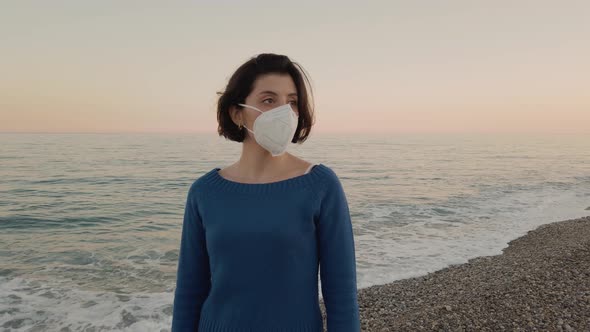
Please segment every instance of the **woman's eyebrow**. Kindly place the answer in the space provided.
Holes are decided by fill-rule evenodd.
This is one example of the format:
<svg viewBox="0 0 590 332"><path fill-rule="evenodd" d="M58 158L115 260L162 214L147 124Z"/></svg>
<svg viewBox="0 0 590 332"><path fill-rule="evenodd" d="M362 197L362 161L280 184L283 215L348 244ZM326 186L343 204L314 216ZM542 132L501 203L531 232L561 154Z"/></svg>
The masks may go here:
<svg viewBox="0 0 590 332"><path fill-rule="evenodd" d="M268 90L264 90L266 91L261 91L259 94L259 95L264 94L270 94L276 96L277 94L276 92ZM297 97L297 93L291 93L287 96L293 96Z"/></svg>

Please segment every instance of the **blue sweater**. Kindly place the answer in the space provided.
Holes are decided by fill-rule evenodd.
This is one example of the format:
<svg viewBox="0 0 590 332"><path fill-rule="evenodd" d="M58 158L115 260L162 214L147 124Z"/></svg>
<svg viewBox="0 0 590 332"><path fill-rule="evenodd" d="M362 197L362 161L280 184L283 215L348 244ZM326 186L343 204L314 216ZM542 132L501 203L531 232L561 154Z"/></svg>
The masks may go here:
<svg viewBox="0 0 590 332"><path fill-rule="evenodd" d="M335 172L325 164L317 164L306 174L275 182L254 184L234 182L219 175L219 168L212 169L194 181L188 190L182 230L176 287L174 297L172 332L189 331L212 332L239 332L254 331L309 332L324 331L319 303L318 282L318 267L320 276L322 294L327 314L327 328L329 332L360 332L359 309L357 299L355 252L353 233L348 204L341 182Z"/></svg>

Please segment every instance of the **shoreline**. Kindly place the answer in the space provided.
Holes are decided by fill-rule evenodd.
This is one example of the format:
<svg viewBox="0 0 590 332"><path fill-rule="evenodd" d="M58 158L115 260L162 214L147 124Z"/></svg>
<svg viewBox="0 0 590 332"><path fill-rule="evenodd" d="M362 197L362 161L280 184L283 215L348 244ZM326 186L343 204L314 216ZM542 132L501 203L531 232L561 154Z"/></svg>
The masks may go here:
<svg viewBox="0 0 590 332"><path fill-rule="evenodd" d="M452 265L423 276L404 279L385 284L359 289L358 294L362 331L499 331L503 330L552 331L575 331L590 330L590 215L580 218L557 221L542 225L509 242L499 255L476 257L465 263ZM325 309L322 299L320 304L325 325Z"/></svg>

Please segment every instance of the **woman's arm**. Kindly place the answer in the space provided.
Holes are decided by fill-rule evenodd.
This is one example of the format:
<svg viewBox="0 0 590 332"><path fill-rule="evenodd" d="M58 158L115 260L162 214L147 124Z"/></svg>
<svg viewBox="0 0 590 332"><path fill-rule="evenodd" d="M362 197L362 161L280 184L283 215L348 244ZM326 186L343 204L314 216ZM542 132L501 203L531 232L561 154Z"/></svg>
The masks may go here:
<svg viewBox="0 0 590 332"><path fill-rule="evenodd" d="M341 182L332 170L324 185L324 192L321 201L318 230L319 234L319 244L320 270L322 295L326 309L327 317L327 326L328 332L360 332L360 325L359 308L357 300L356 269L354 240L350 213L346 197Z"/></svg>
<svg viewBox="0 0 590 332"><path fill-rule="evenodd" d="M193 332L197 331L202 305L208 294L211 286L208 254L206 249L205 234L200 215L196 206L196 196L194 190L195 186L193 183L188 193L185 207L178 264L177 277L173 309L172 332L189 331Z"/></svg>

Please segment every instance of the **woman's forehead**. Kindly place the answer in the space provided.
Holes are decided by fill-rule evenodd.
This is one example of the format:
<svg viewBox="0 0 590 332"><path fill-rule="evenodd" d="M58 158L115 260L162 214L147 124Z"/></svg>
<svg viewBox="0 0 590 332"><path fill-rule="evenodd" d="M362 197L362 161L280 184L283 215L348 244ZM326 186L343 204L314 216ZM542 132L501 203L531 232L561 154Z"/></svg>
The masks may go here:
<svg viewBox="0 0 590 332"><path fill-rule="evenodd" d="M263 75L257 78L254 83L253 93L257 95L267 93L267 94L282 95L297 95L297 91L294 83L290 75L284 74L285 75L273 74L266 74L268 75Z"/></svg>

